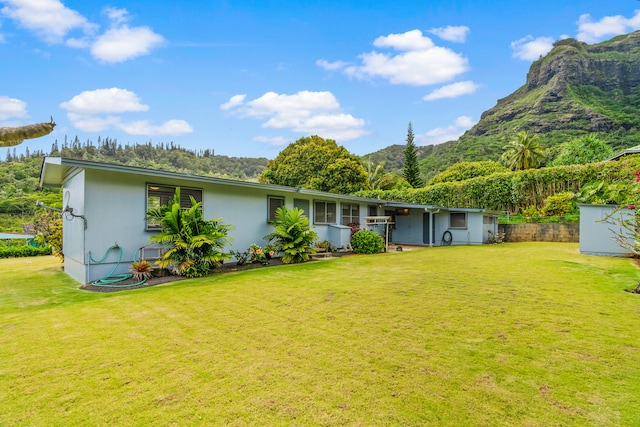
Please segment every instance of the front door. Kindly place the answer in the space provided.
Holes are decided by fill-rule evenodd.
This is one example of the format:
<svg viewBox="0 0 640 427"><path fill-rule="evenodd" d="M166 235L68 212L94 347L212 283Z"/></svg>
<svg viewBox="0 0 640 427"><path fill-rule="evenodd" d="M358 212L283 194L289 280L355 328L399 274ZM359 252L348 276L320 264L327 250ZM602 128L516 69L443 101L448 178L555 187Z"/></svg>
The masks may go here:
<svg viewBox="0 0 640 427"><path fill-rule="evenodd" d="M430 244L429 238L430 236L430 229L431 231L431 244L435 244L435 224L431 224L431 219L430 221L431 214L426 211L423 215L423 244Z"/></svg>

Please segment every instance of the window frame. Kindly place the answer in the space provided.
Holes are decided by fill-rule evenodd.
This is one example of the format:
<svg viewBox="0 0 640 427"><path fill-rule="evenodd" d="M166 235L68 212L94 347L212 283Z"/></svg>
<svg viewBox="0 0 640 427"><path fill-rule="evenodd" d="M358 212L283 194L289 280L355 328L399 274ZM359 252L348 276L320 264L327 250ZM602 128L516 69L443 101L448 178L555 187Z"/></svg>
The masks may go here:
<svg viewBox="0 0 640 427"><path fill-rule="evenodd" d="M346 202L341 202L341 224L346 226L350 224L360 224L360 204L356 203ZM345 213L345 208L349 208L349 215L345 216L344 211ZM357 211L355 217L354 217L353 207L355 207ZM345 220L345 218L349 218L349 220Z"/></svg>
<svg viewBox="0 0 640 427"><path fill-rule="evenodd" d="M267 223L273 223L275 220L275 214L277 209L286 205L286 199L284 196L272 195L267 195ZM278 201L282 203L272 209L272 201Z"/></svg>
<svg viewBox="0 0 640 427"><path fill-rule="evenodd" d="M449 212L449 228L454 229L467 229L468 227L468 217L467 212ZM459 220L454 219L453 217L454 215L458 216L462 215L463 219L463 225L455 225Z"/></svg>
<svg viewBox="0 0 640 427"><path fill-rule="evenodd" d="M180 186L182 185L164 184L148 182L145 185L145 215L150 210L167 204L170 199L172 199L177 188L180 188L181 192L181 209L187 209L191 207L190 196L194 196L197 202L203 203L204 193L203 188ZM156 231L160 230L160 225L151 223L147 220L145 220L145 231ZM158 197L157 203L153 203L153 207L149 202L151 197ZM203 204L201 204L201 211L203 211ZM157 193L155 194L150 194L150 191Z"/></svg>
<svg viewBox="0 0 640 427"><path fill-rule="evenodd" d="M314 214L313 216L314 220L314 224L337 224L337 203L335 202L323 200L314 200L313 204L314 208ZM333 221L327 221L328 213L328 206L333 205ZM320 211L323 215L322 219L325 221L319 220L318 215ZM323 204L323 208L321 209L318 208L318 204Z"/></svg>

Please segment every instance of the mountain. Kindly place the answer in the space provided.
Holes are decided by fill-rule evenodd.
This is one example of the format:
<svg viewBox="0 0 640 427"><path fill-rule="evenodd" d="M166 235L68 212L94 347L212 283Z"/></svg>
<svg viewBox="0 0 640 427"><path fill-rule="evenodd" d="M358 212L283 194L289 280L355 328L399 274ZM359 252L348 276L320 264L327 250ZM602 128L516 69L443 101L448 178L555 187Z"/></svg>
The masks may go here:
<svg viewBox="0 0 640 427"><path fill-rule="evenodd" d="M421 169L424 175L429 177L455 163L463 161L498 160L502 152L502 148L515 133L523 130L538 136L541 144L548 149L549 161L557 155L561 144L588 133L596 133L599 138L618 150L640 144L640 30L598 44L590 45L570 38L557 41L550 52L533 63L527 75L525 84L507 97L499 100L495 106L482 114L480 121L457 140L434 146L421 147ZM400 150L393 150L394 158L386 158L387 164L394 165L402 160Z"/></svg>

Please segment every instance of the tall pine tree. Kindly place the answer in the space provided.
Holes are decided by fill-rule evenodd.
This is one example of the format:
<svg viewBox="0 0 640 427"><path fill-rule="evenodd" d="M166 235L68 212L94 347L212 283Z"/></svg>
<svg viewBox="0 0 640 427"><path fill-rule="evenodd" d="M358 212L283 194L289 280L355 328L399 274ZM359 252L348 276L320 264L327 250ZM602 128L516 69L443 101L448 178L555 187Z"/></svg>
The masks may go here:
<svg viewBox="0 0 640 427"><path fill-rule="evenodd" d="M406 141L407 143L404 152L405 159L403 171L403 176L412 187L416 188L424 186L420 173L418 164L417 151L414 142L414 137L411 122L409 122Z"/></svg>

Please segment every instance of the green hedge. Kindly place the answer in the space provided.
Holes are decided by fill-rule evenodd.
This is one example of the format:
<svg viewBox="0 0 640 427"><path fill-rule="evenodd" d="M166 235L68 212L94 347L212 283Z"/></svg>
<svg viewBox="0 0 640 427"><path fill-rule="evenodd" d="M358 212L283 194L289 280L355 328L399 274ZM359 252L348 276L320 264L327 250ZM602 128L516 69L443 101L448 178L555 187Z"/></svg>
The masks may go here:
<svg viewBox="0 0 640 427"><path fill-rule="evenodd" d="M35 247L24 245L25 246L4 247L0 247L0 258L8 258L27 257L48 255L52 255L52 248L48 245L40 247Z"/></svg>
<svg viewBox="0 0 640 427"><path fill-rule="evenodd" d="M585 165L572 165L493 174L456 182L444 182L416 189L382 191L380 190L362 191L355 194L359 196L437 206L467 208L482 208L501 211L517 212L520 207L534 206L541 209L545 199L553 194L569 191L577 194L585 184L601 181L608 183L620 182L631 186L634 181L633 171L640 170L640 155L634 155L615 161L594 163Z"/></svg>

